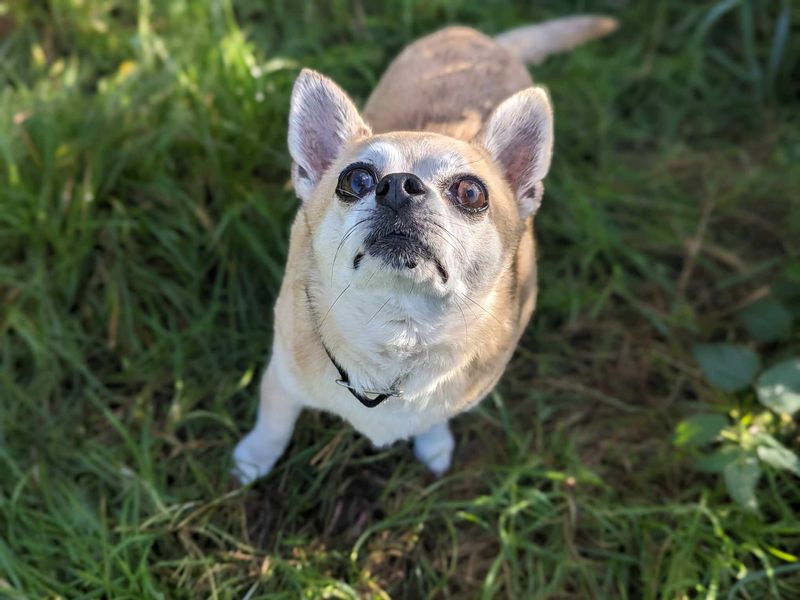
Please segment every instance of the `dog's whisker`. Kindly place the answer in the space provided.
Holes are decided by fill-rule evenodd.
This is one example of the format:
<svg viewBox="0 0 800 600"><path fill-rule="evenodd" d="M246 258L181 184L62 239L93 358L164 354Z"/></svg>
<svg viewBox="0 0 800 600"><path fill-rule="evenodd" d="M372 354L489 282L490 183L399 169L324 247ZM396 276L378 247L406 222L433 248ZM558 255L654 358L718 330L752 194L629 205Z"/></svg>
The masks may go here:
<svg viewBox="0 0 800 600"><path fill-rule="evenodd" d="M435 235L441 239L444 242L450 246L457 255L461 254L457 248L446 238L442 235L436 231L431 231L431 233Z"/></svg>
<svg viewBox="0 0 800 600"><path fill-rule="evenodd" d="M372 280L375 275L380 271L382 271L385 269L385 265L381 264L379 264L379 265L372 273L367 280L366 284L368 285Z"/></svg>
<svg viewBox="0 0 800 600"><path fill-rule="evenodd" d="M326 313L320 323L320 329L324 324L327 318L333 309L336 304L344 294L351 286L352 282L347 284L334 301L331 305Z"/></svg>
<svg viewBox="0 0 800 600"><path fill-rule="evenodd" d="M498 324L503 325L503 322L499 319L492 313L476 301L465 294L459 292L455 292L459 295L464 299L465 299L472 303L482 310L489 316L495 320Z"/></svg>
<svg viewBox="0 0 800 600"><path fill-rule="evenodd" d="M473 320L478 318L478 316L474 308L468 304L465 304L465 306L470 313L471 317ZM453 296L454 301L458 296L457 294Z"/></svg>
<svg viewBox="0 0 800 600"><path fill-rule="evenodd" d="M463 310L458 300L457 296L454 296L453 299L461 315L464 324L465 342L465 346L469 346L468 333L468 327L466 318Z"/></svg>
<svg viewBox="0 0 800 600"><path fill-rule="evenodd" d="M365 218L355 223L345 234L337 247L331 267L331 276L330 274L331 284L333 281L333 276L335 264L339 253L344 244L355 231L357 227L366 222L369 218Z"/></svg>
<svg viewBox="0 0 800 600"><path fill-rule="evenodd" d="M464 166L471 166L480 162L485 162L485 157L481 156L476 159L472 161L467 162Z"/></svg>
<svg viewBox="0 0 800 600"><path fill-rule="evenodd" d="M380 307L370 318L366 323L367 324L368 324L374 320L375 318L383 309L389 302L392 298L390 297L386 299L386 300Z"/></svg>
<svg viewBox="0 0 800 600"><path fill-rule="evenodd" d="M428 219L427 222L432 225L440 229L457 243L459 244L464 254L468 253L462 241L451 232L444 226L435 220L433 219Z"/></svg>

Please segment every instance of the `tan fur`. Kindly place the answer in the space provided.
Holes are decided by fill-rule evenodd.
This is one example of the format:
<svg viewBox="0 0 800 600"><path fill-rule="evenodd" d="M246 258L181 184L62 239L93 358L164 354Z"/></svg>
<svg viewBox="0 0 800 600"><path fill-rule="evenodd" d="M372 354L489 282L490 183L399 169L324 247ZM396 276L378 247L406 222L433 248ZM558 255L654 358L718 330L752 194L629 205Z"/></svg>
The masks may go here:
<svg viewBox="0 0 800 600"><path fill-rule="evenodd" d="M495 283L494 301L489 305L470 306L470 337L481 342L472 346L472 352L463 354L463 379L451 384L450 396L457 399L459 411L474 405L498 380L532 314L536 296L536 275L532 217L522 224L513 215L516 211L514 200L502 175L485 157L485 150L462 142L474 138L490 113L502 100L532 84L531 77L523 64L492 39L475 30L464 27L449 27L419 40L407 47L389 67L367 103L363 115L375 133L401 131L427 131L457 139L438 138L443 152L457 144L476 161L476 170L489 184L494 202L491 214L507 248L516 248L509 256L507 268ZM292 229L290 251L284 283L276 309L276 323L293 324L280 338L289 341L295 364L309 382L318 377L320 368L331 367L316 332L305 311L305 283L315 276L310 252L311 237L332 199L323 197L308 203L308 208L300 212ZM330 335L326 341L347 357L346 332ZM414 137L406 133L387 133L387 138L399 143L415 143ZM349 157L340 157L341 167L349 163ZM333 167L330 176L335 178L339 168Z"/></svg>
<svg viewBox="0 0 800 600"><path fill-rule="evenodd" d="M242 481L249 481L268 472L287 444L299 410L306 405L340 414L378 445L414 435L416 455L438 474L448 467L454 443L446 425L447 419L475 405L496 384L535 308L537 289L536 252L533 223L552 149L552 113L546 92L533 86L530 75L511 42L500 43L470 28L452 26L409 45L389 67L368 101L361 117L339 86L319 74L304 70L294 88L288 142L294 160L293 183L303 202L292 227L286 271L276 306L273 356L262 383L259 416L255 429L239 443L234 454ZM360 197L364 204L343 202L335 190L339 174L372 152L382 152L393 173L412 172L427 181L426 204L414 209L434 218L446 218L451 228L438 249L456 276L448 278L436 273L436 257L386 273L374 257L370 277L353 262L359 248L351 248L346 269L335 257L347 237L344 225L360 218L358 210L375 212L377 195ZM483 182L490 198L488 209L475 216L455 207L444 182L467 175ZM339 375L325 347L348 369L350 382L360 390L387 390L394 376L403 380L403 397L392 396L378 407L366 408L335 382ZM375 315L393 299L392 316L368 327ZM572 45L594 30L582 21L583 33L572 33L563 45ZM327 316L352 284L355 296L343 301L331 319ZM472 253L458 253L458 235L466 236ZM387 280L370 285L375 273ZM387 294L389 298L368 318Z"/></svg>
<svg viewBox="0 0 800 600"><path fill-rule="evenodd" d="M363 113L375 132L402 131L431 131L464 140L471 140L478 132L487 115L503 100L515 93L532 85L531 77L522 62L503 47L487 36L473 29L453 25L410 44L388 68L365 106Z"/></svg>
<svg viewBox="0 0 800 600"><path fill-rule="evenodd" d="M608 35L617 29L619 25L615 19L603 16L577 15L520 27L496 36L495 41L521 60L528 64L539 64L550 55L567 51L590 40Z"/></svg>

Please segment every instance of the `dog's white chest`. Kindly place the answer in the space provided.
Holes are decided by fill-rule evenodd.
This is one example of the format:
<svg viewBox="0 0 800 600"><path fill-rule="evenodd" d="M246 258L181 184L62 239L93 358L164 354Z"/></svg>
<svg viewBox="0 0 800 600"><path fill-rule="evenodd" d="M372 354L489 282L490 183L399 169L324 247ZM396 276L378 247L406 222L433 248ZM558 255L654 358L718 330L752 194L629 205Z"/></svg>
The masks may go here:
<svg viewBox="0 0 800 600"><path fill-rule="evenodd" d="M454 326L448 318L426 321L424 307L408 307L407 301L381 297L373 299L362 296L342 305L335 317L339 343L328 349L346 371L350 384L359 391L388 392L397 391L399 395L389 397L376 407L366 407L344 387L336 384L339 373L331 361L308 403L334 413L345 419L377 445L383 445L418 434L452 416L450 399L458 382L452 371L459 364L458 355L464 351L460 339L453 338ZM409 313L418 308L416 315Z"/></svg>

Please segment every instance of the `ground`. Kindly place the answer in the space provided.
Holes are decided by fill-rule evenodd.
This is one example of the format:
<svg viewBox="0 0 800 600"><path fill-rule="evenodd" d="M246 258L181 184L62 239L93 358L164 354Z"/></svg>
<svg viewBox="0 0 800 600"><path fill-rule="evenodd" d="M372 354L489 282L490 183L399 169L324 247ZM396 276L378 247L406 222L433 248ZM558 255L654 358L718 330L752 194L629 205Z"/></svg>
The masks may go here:
<svg viewBox="0 0 800 600"><path fill-rule="evenodd" d="M755 301L787 289L800 252L800 133L798 9L787 1L521 1L390 0L383 2L34 0L0 4L0 594L8 597L165 598L800 598L800 478L767 468L758 486L758 513L733 503L720 476L696 471L689 451L674 444L676 425L695 414L713 412L735 424L757 411L753 393L723 391L707 382L691 351L695 343L727 341L748 345L767 365L800 350L797 324L781 342L754 342L743 326L740 312ZM502 382L477 410L456 419L454 467L443 479L432 478L404 443L379 451L331 415L304 414L287 453L268 478L244 489L232 488L228 478L231 448L253 423L257 380L270 343L272 307L281 277L295 200L287 184L286 116L291 83L303 65L324 71L362 103L384 68L405 43L448 23L471 24L490 34L553 16L592 11L620 19L619 33L534 68L534 78L550 89L557 117L554 163L538 219L541 294L537 312ZM798 448L796 429L787 421L783 444Z"/></svg>

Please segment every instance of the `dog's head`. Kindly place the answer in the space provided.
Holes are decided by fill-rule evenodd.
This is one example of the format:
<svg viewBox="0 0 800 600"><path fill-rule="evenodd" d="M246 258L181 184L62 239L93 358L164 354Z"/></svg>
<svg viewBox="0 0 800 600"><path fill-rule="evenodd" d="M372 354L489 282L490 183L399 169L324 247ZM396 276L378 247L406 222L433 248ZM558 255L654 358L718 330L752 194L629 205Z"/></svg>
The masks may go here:
<svg viewBox="0 0 800 600"><path fill-rule="evenodd" d="M312 241L314 259L321 273L342 283L443 296L454 292L471 295L488 288L509 265L527 218L537 210L542 191L541 182L549 168L553 136L552 115L548 97L541 88L531 88L513 95L495 109L476 138L469 143L433 133L401 132L374 135L346 94L332 81L315 72L304 69L295 84L291 104L288 141L293 161L292 177L296 192L303 202Z"/></svg>

